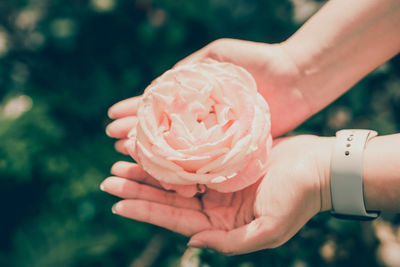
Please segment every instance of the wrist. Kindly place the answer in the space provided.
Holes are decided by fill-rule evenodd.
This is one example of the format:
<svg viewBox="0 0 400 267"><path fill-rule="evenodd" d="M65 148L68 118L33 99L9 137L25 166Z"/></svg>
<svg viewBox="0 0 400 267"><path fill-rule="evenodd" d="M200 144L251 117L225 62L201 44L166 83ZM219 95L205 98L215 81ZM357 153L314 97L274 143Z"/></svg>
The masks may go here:
<svg viewBox="0 0 400 267"><path fill-rule="evenodd" d="M377 202L379 198L379 193L376 186L374 186L374 177L377 177L377 174L374 162L376 162L379 160L376 157L377 153L379 153L379 142L380 137L375 137L368 142L366 146L364 151L363 164L363 180L364 198L366 209L373 210L380 210L381 208Z"/></svg>
<svg viewBox="0 0 400 267"><path fill-rule="evenodd" d="M297 88L301 93L311 112L310 115L314 114L323 108L330 102L329 95L330 95L328 86L333 73L326 72L322 66L321 67L323 61L325 61L324 56L321 49L317 47L313 47L312 45L306 45L307 41L303 40L301 41L297 40L296 36L293 36L280 44L281 48L296 68L298 73L292 85ZM330 91L334 92L336 89Z"/></svg>
<svg viewBox="0 0 400 267"><path fill-rule="evenodd" d="M302 91L296 86L301 79L301 75L292 59L285 50L282 43L277 44L263 44L263 52L258 55L260 63L258 74L256 78L259 91L269 104L271 112L272 124L275 125L272 129L273 136L280 136L293 129L312 115L310 104L305 98Z"/></svg>
<svg viewBox="0 0 400 267"><path fill-rule="evenodd" d="M340 218L350 219L369 220L377 218L379 215L378 209L371 209L371 205L367 205L371 200L371 188L370 184L366 182L367 172L365 166L369 166L368 157L367 149L377 134L375 131L367 130L348 129L337 132L331 160L330 181L330 192L332 201L331 206L333 216Z"/></svg>
<svg viewBox="0 0 400 267"><path fill-rule="evenodd" d="M360 74L359 68L355 66L351 58L353 51L352 49L345 49L342 52L342 46L334 45L335 41L325 43L321 41L319 42L311 38L306 38L300 35L295 34L281 44L283 48L296 66L299 73L299 77L295 85L302 93L305 99L309 104L311 113L315 114L347 91L364 75Z"/></svg>
<svg viewBox="0 0 400 267"><path fill-rule="evenodd" d="M320 205L320 211L327 211L332 209L331 199L330 185L331 163L332 153L336 139L335 137L319 137L319 144L316 151L315 156L318 174L319 181Z"/></svg>

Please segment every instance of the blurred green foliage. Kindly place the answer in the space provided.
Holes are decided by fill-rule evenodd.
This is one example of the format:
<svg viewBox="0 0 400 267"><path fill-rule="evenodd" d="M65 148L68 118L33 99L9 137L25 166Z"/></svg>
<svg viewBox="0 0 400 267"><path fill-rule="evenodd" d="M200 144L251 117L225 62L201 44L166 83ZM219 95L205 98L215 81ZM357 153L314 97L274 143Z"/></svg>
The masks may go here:
<svg viewBox="0 0 400 267"><path fill-rule="evenodd" d="M294 18L295 9L290 1L232 0L77 0L70 1L51 0L6 0L0 2L0 203L2 213L0 221L0 266L177 266L186 248L186 238L156 227L111 215L110 208L117 199L99 191L99 183L109 175L109 169L115 161L127 158L117 154L113 148L113 141L105 136L104 128L109 121L106 116L107 107L122 99L140 94L149 82L171 67L179 60L215 39L226 37L265 42L280 42L290 36L300 25ZM197 251L195 255L202 266L376 266L377 241L370 223L342 222L321 214L314 218L288 243L277 249L263 251L241 256L227 257L208 251ZM397 57L379 68L349 92L294 132L332 135L338 128L351 127L374 128L384 135L400 131L400 61ZM399 225L399 218L390 217L392 224ZM329 246L334 248L334 256L329 257Z"/></svg>

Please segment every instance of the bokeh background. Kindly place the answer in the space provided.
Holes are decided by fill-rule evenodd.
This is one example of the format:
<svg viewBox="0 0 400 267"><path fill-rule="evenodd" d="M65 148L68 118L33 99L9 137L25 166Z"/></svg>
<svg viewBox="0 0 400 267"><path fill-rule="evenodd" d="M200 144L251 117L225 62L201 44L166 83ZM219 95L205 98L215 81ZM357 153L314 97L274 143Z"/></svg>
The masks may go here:
<svg viewBox="0 0 400 267"><path fill-rule="evenodd" d="M149 83L184 57L216 39L226 37L265 42L281 42L291 35L310 16L322 5L322 1L300 0L285 1L239 0L1 0L0 6L0 266L135 266L139 267L154 266L286 266L400 266L400 217L394 214L386 214L375 222L340 221L325 214L316 215L291 241L281 247L241 256L228 257L206 250L186 249L187 238L153 226L112 215L110 208L117 199L100 191L99 184L109 173L110 167L115 161L129 159L116 153L113 148L114 141L105 136L104 129L109 120L106 115L108 107L119 100L140 94ZM293 132L323 135L333 135L337 129L348 127L373 128L383 134L400 133L400 60L398 56L380 67L359 83L352 90Z"/></svg>

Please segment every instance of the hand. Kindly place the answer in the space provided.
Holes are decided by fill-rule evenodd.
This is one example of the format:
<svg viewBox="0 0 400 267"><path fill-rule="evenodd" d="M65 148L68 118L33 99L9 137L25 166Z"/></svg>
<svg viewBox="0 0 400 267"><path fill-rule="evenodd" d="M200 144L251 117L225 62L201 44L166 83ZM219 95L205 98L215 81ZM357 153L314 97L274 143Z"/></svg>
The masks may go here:
<svg viewBox="0 0 400 267"><path fill-rule="evenodd" d="M111 172L116 176L107 178L101 185L102 190L125 199L114 205L113 212L122 216L160 226L190 237L189 246L210 248L229 255L246 253L266 248L277 247L288 240L312 217L320 211L330 209L330 201L328 177L330 156L333 138L322 138L314 136L298 136L278 139L275 142L268 160L268 173L255 184L241 191L233 193L220 193L213 190L209 190L199 197L185 198L173 192L166 191L148 174L138 165L126 162L117 162L113 167Z"/></svg>
<svg viewBox="0 0 400 267"><path fill-rule="evenodd" d="M277 137L291 130L312 115L309 105L303 96L302 91L296 86L297 82L300 78L300 74L295 65L280 44L268 44L230 39L222 39L213 42L181 61L177 65L185 64L189 62L197 61L206 58L211 58L218 61L229 62L242 67L249 71L255 79L258 86L259 91L270 105L272 124L272 131L273 137ZM136 112L137 102L137 97L128 101L119 103L110 108L109 115L113 118L121 118Z"/></svg>

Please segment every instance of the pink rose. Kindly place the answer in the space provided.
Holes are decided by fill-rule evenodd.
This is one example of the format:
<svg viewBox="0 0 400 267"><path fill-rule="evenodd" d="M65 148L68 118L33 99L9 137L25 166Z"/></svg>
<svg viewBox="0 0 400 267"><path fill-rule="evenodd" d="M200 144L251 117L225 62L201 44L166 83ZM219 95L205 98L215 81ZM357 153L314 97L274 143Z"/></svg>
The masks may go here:
<svg viewBox="0 0 400 267"><path fill-rule="evenodd" d="M138 124L129 134L128 150L133 158L151 175L167 189L172 189L185 196L192 196L197 192L202 192L207 187L222 192L232 192L240 190L256 182L266 171L266 159L272 143L269 107L263 97L258 93L256 84L252 76L244 69L233 64L210 60L177 67L166 72L147 87L138 108Z"/></svg>

